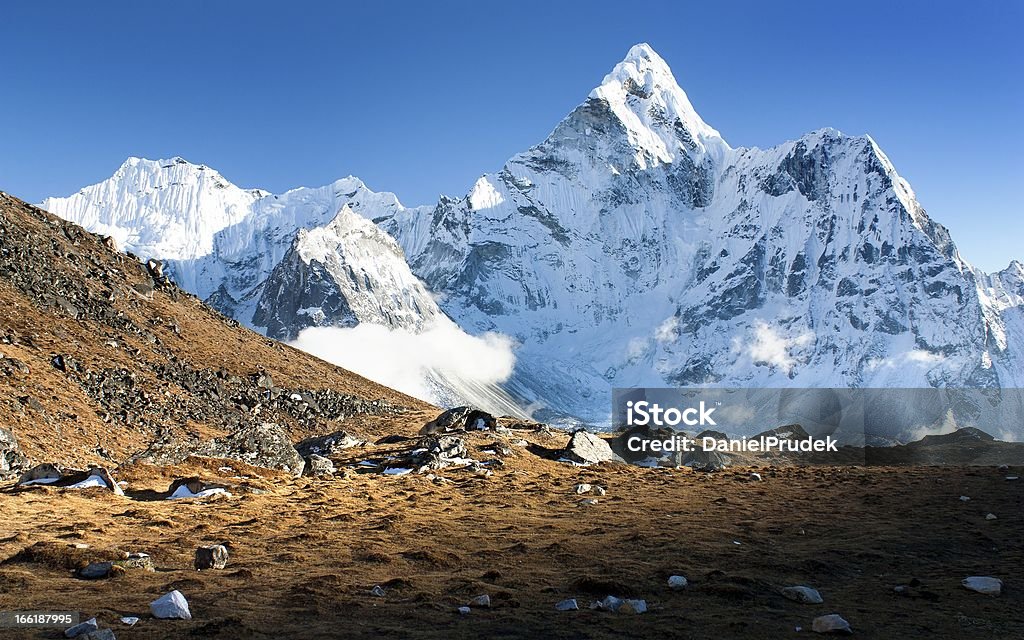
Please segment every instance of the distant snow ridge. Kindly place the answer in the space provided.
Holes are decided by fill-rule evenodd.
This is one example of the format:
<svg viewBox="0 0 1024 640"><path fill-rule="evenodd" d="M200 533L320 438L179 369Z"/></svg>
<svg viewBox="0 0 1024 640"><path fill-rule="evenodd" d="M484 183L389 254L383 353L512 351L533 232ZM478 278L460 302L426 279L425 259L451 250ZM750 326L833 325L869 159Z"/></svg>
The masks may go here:
<svg viewBox="0 0 1024 640"><path fill-rule="evenodd" d="M182 162L130 160L110 179L65 199L47 199L43 207L96 231L110 233L136 253L168 258L175 280L229 315L274 337L292 338L305 328L373 323L417 334L446 316L472 335L493 333L510 337L516 345L515 368L501 388L541 418L569 416L599 423L607 419L610 387L674 385L857 387L886 386L1023 386L1024 268L1018 261L996 274L983 274L960 256L946 229L929 218L910 187L871 138L822 129L769 149L733 148L701 118L663 60L646 44L637 45L542 143L510 159L500 171L483 175L462 198L442 197L435 206L405 208L393 194L372 192L351 176L319 189L300 188L280 195L236 188L210 169ZM355 221L346 207L388 233L377 236Z"/></svg>

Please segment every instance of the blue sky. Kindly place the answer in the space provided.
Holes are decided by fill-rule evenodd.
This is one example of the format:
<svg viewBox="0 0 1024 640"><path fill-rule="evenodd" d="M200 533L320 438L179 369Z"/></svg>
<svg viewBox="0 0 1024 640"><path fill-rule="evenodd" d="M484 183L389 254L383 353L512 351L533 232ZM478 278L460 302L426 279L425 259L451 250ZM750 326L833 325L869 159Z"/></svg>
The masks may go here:
<svg viewBox="0 0 1024 640"><path fill-rule="evenodd" d="M177 155L215 167L236 185L280 191L300 185L317 186L351 173L374 189L394 191L407 205L431 203L439 194L462 195L480 174L500 168L506 158L541 140L636 42L648 41L668 62L700 114L734 146L769 146L826 125L854 134L870 133L912 185L932 217L949 227L964 256L986 270L1002 268L1013 257L1024 259L1024 217L1019 193L1024 180L1024 86L1024 3L1006 1L952 2L585 2L520 0L516 2L377 2L348 7L339 2L7 2L0 28L0 188L36 203L47 195L66 195L109 176L129 154L153 158Z"/></svg>

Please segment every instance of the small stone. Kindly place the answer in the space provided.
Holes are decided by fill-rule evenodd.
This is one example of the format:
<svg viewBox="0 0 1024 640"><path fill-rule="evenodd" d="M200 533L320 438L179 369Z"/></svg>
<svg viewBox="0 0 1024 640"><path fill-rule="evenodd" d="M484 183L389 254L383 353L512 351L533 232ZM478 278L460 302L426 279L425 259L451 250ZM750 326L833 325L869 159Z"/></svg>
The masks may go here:
<svg viewBox="0 0 1024 640"><path fill-rule="evenodd" d="M963 579L961 583L964 588L983 594L996 596L1000 595L1002 586L1002 581L997 578L985 576L974 576Z"/></svg>
<svg viewBox="0 0 1024 640"><path fill-rule="evenodd" d="M608 595L602 601L593 603L592 602L591 609L595 609L616 612L623 603L622 599L614 596Z"/></svg>
<svg viewBox="0 0 1024 640"><path fill-rule="evenodd" d="M218 569L224 569L229 559L229 553L227 549L223 544L196 548L194 565L197 570Z"/></svg>
<svg viewBox="0 0 1024 640"><path fill-rule="evenodd" d="M852 630L849 623L838 614L830 614L813 619L812 630L817 633L836 633L851 634Z"/></svg>
<svg viewBox="0 0 1024 640"><path fill-rule="evenodd" d="M82 636L82 640L116 640L116 637L112 629L104 628Z"/></svg>
<svg viewBox="0 0 1024 640"><path fill-rule="evenodd" d="M985 518L987 519L985 520L996 520L997 518L997 516L996 515L992 513L988 513Z"/></svg>
<svg viewBox="0 0 1024 640"><path fill-rule="evenodd" d="M569 611L578 610L579 608L578 604L576 599L565 599L555 604L555 609L559 611Z"/></svg>
<svg viewBox="0 0 1024 640"><path fill-rule="evenodd" d="M183 595L177 590L174 590L151 602L150 607L152 615L157 618L164 619L178 619L191 620L192 616L189 609L187 601Z"/></svg>
<svg viewBox="0 0 1024 640"><path fill-rule="evenodd" d="M673 589L678 590L682 589L687 587L688 583L687 579L683 576L679 575L673 575L668 578L668 586Z"/></svg>
<svg viewBox="0 0 1024 640"><path fill-rule="evenodd" d="M817 590L806 586L792 586L782 589L782 595L791 600L807 604L819 604L823 603L823 599Z"/></svg>
<svg viewBox="0 0 1024 640"><path fill-rule="evenodd" d="M750 478L753 480L758 481L762 481L762 476L758 473L754 472L750 474Z"/></svg>
<svg viewBox="0 0 1024 640"><path fill-rule="evenodd" d="M140 619L134 616L127 616L120 619L121 623L129 626L133 626L138 623Z"/></svg>
<svg viewBox="0 0 1024 640"><path fill-rule="evenodd" d="M1009 466L1005 464L1001 464L1003 465L999 465L998 470L1002 472L1008 471L1009 470Z"/></svg>
<svg viewBox="0 0 1024 640"><path fill-rule="evenodd" d="M598 500L595 498L586 498L581 500L576 504L579 506L593 506L598 504Z"/></svg>
<svg viewBox="0 0 1024 640"><path fill-rule="evenodd" d="M580 495L588 493L592 490L592 486L590 484L582 483L576 485L575 490L576 494Z"/></svg>
<svg viewBox="0 0 1024 640"><path fill-rule="evenodd" d="M604 496L607 494L607 490L604 487L600 486L595 486L593 490L594 494L600 496Z"/></svg>
<svg viewBox="0 0 1024 640"><path fill-rule="evenodd" d="M75 638L98 630L97 618L92 618L69 628L64 631L64 636L67 638Z"/></svg>
<svg viewBox="0 0 1024 640"><path fill-rule="evenodd" d="M1006 476L1005 480L1006 479L1008 481L1015 481L1019 480L1019 476Z"/></svg>
<svg viewBox="0 0 1024 640"><path fill-rule="evenodd" d="M468 615L471 611L470 607L466 606L462 606L457 609L458 613L461 615Z"/></svg>
<svg viewBox="0 0 1024 640"><path fill-rule="evenodd" d="M377 597L384 597L386 594L385 589L378 584L371 589L370 594Z"/></svg>
<svg viewBox="0 0 1024 640"><path fill-rule="evenodd" d="M470 606L476 607L489 608L491 605L490 596L486 594L482 594L473 598L470 602Z"/></svg>
<svg viewBox="0 0 1024 640"><path fill-rule="evenodd" d="M959 500L963 502L966 502L971 500L971 498L967 496L960 496Z"/></svg>

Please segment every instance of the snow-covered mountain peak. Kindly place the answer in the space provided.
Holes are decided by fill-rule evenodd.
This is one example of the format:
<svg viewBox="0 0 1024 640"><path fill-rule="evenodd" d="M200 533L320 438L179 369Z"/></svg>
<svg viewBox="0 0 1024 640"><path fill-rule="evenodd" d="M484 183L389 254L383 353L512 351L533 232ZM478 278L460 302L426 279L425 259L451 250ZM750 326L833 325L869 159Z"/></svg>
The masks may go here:
<svg viewBox="0 0 1024 640"><path fill-rule="evenodd" d="M326 262L332 254L341 254L350 256L354 253L361 253L371 260L375 255L379 259L383 259L382 252L386 250L390 254L398 258L404 265L405 257L396 241L369 220L356 213L346 204L328 224L311 229L300 229L295 239L295 247L304 262L308 264L313 261Z"/></svg>
<svg viewBox="0 0 1024 640"><path fill-rule="evenodd" d="M606 101L612 111L625 127L633 144L660 162L672 162L681 151L694 154L728 147L717 130L708 125L697 113L686 94L679 85L667 63L645 42L632 47L625 58L607 74L601 84L591 92L589 98Z"/></svg>
<svg viewBox="0 0 1024 640"><path fill-rule="evenodd" d="M159 256L166 259L190 259L209 254L212 250L214 234L246 217L255 202L267 196L267 192L256 189L241 189L207 166L193 164L179 157L157 160L130 156L111 177L65 198L48 198L40 205L45 209L94 231L113 236L122 247L145 256Z"/></svg>

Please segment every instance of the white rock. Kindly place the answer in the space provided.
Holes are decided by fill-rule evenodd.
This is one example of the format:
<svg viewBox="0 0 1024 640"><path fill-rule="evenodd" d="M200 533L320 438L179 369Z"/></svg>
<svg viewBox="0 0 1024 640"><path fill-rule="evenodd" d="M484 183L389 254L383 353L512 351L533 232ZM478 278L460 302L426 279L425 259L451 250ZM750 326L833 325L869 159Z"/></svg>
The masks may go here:
<svg viewBox="0 0 1024 640"><path fill-rule="evenodd" d="M595 494L596 495L600 496L604 496L607 494L607 490L604 487L600 486L595 486L593 490Z"/></svg>
<svg viewBox="0 0 1024 640"><path fill-rule="evenodd" d="M688 584L687 580L684 576L678 575L673 575L668 578L668 586L671 588L676 590L685 588Z"/></svg>
<svg viewBox="0 0 1024 640"><path fill-rule="evenodd" d="M750 478L757 481L762 481L762 476L758 473L754 472L750 474Z"/></svg>
<svg viewBox="0 0 1024 640"><path fill-rule="evenodd" d="M592 490L592 486L590 484L582 483L576 485L575 489L575 493L580 495L583 494L588 493Z"/></svg>
<svg viewBox="0 0 1024 640"><path fill-rule="evenodd" d="M595 498L586 498L581 500L576 504L579 506L592 506L597 505L599 501Z"/></svg>
<svg viewBox="0 0 1024 640"><path fill-rule="evenodd" d="M124 624L128 626L133 626L138 623L140 619L134 616L121 617L120 621Z"/></svg>
<svg viewBox="0 0 1024 640"><path fill-rule="evenodd" d="M963 502L966 502L971 500L971 498L967 496L960 496L959 500Z"/></svg>
<svg viewBox="0 0 1024 640"><path fill-rule="evenodd" d="M988 595L1000 595L1002 586L1002 581L997 578L985 576L973 576L964 579L961 583L966 589Z"/></svg>
<svg viewBox="0 0 1024 640"><path fill-rule="evenodd" d="M813 619L812 628L813 631L819 633L852 633L849 623L838 614L830 614Z"/></svg>
<svg viewBox="0 0 1024 640"><path fill-rule="evenodd" d="M475 597L470 601L470 605L474 607L480 607L487 608L491 606L490 596L486 594L482 594Z"/></svg>
<svg viewBox="0 0 1024 640"><path fill-rule="evenodd" d="M565 599L555 604L555 609L559 611L571 611L580 609L576 600L577 599Z"/></svg>
<svg viewBox="0 0 1024 640"><path fill-rule="evenodd" d="M157 618L166 619L178 619L191 620L192 616L189 609L187 601L183 595L178 591L174 590L151 602L150 607L153 616Z"/></svg>
<svg viewBox="0 0 1024 640"><path fill-rule="evenodd" d="M988 513L986 516L986 520L996 520L997 518L997 516L996 515L992 513Z"/></svg>
<svg viewBox="0 0 1024 640"><path fill-rule="evenodd" d="M471 611L470 607L466 606L462 606L457 609L458 613L461 615L468 615Z"/></svg>
<svg viewBox="0 0 1024 640"><path fill-rule="evenodd" d="M385 590L380 585L376 585L371 589L370 594L379 597L384 597L386 594Z"/></svg>
<svg viewBox="0 0 1024 640"><path fill-rule="evenodd" d="M1019 480L1019 476L1006 476L1005 480L1006 479L1008 481L1015 481Z"/></svg>
<svg viewBox="0 0 1024 640"><path fill-rule="evenodd" d="M810 587L804 586L791 586L783 589L781 593L787 598L794 601L809 604L819 604L823 603L823 599L818 591Z"/></svg>

